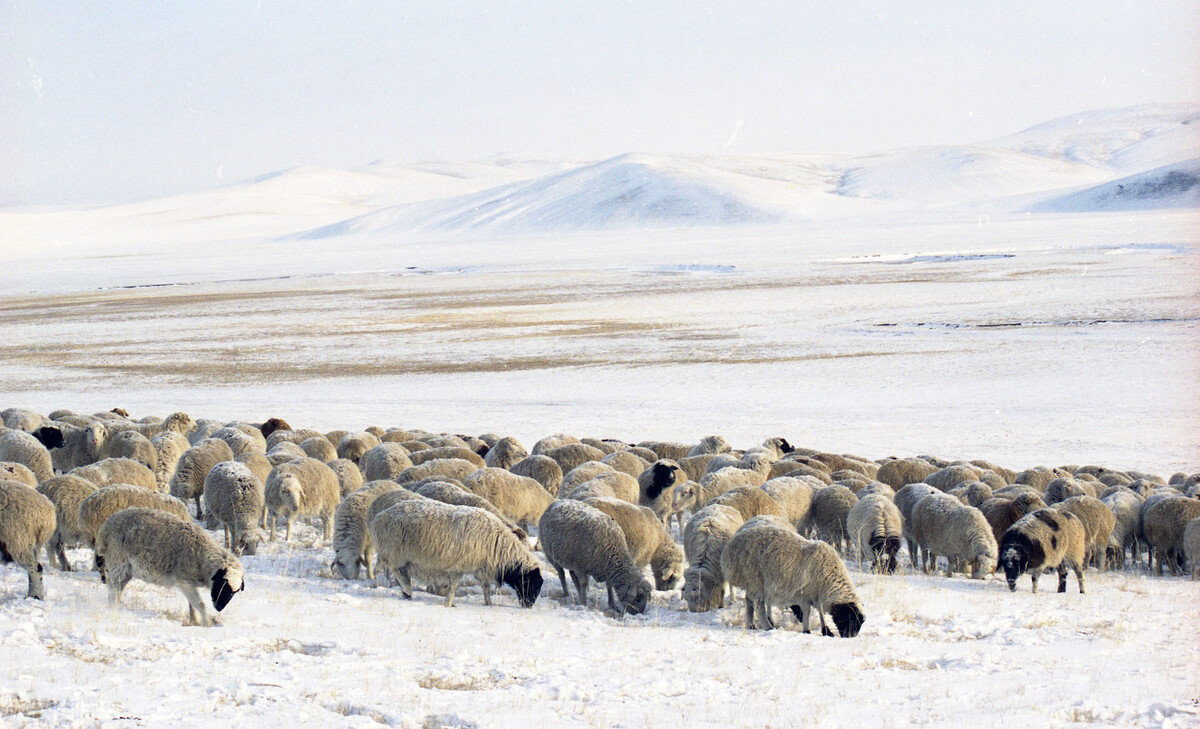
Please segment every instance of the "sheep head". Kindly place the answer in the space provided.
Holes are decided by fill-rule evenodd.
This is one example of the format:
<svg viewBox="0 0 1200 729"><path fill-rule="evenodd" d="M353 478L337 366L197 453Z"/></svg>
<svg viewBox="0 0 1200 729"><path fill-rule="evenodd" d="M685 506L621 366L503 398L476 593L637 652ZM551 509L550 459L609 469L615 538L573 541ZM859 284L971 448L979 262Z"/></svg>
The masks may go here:
<svg viewBox="0 0 1200 729"><path fill-rule="evenodd" d="M865 616L859 606L855 603L841 603L833 605L830 609L830 614L840 636L844 638L850 638L858 635L865 620Z"/></svg>
<svg viewBox="0 0 1200 729"><path fill-rule="evenodd" d="M279 487L279 494L281 503L293 513L299 512L304 492L303 487L298 478L292 474L282 476Z"/></svg>
<svg viewBox="0 0 1200 729"><path fill-rule="evenodd" d="M244 574L240 564L235 563L218 569L213 575L211 579L212 586L211 595L214 608L219 612L225 608L234 595L244 589Z"/></svg>

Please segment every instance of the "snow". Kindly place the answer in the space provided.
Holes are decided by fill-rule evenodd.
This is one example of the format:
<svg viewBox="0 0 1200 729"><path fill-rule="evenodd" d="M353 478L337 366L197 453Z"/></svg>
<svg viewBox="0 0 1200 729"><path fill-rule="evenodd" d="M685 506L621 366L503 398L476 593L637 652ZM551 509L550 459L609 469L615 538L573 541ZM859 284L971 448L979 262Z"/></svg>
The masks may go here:
<svg viewBox="0 0 1200 729"><path fill-rule="evenodd" d="M1200 296L1196 266L1200 219L1193 207L1116 211L1102 202L1071 212L1025 212L1052 200L1195 158L1195 150L1161 158L1195 107L1088 114L1035 128L1009 142L893 152L857 158L686 158L634 154L590 165L516 159L463 163L379 163L354 171L303 169L191 196L91 209L0 211L0 405L91 412L112 409L260 422L272 415L322 430L379 425L516 436L528 445L550 433L692 442L716 432L743 448L779 434L801 445L876 458L919 453L987 459L1018 469L1040 464L1097 463L1163 474L1198 470ZM1200 612L1195 582L1151 576L1143 567L1087 576L1088 593L1008 591L1003 580L867 574L850 565L868 621L853 641L741 628L741 602L716 613L688 614L678 591L657 593L645 616L616 617L567 604L554 577L533 609L521 610L507 589L486 609L478 587L468 587L450 610L426 592L407 602L390 589L334 579L312 526L300 525L295 543L272 543L246 559L247 584L212 629L184 628L181 594L134 581L121 608L110 609L85 549L69 552L77 572L46 571L47 602L24 600L25 576L15 567L0 568L0 709L4 726L720 726L1200 726L1195 680ZM1147 167L1129 168L1148 143Z"/></svg>
<svg viewBox="0 0 1200 729"><path fill-rule="evenodd" d="M1101 210L1140 210L1170 208L1200 208L1200 158L1184 162L1168 165L1132 175L1091 188L1046 201L1037 206L1038 211L1057 212L1077 212Z"/></svg>

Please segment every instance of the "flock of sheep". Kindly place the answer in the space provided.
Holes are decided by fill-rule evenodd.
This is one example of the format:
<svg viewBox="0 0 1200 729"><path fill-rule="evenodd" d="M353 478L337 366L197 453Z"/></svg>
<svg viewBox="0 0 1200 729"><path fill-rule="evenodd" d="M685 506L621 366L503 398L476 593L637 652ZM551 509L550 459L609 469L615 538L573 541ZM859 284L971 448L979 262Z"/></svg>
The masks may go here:
<svg viewBox="0 0 1200 729"><path fill-rule="evenodd" d="M0 413L0 556L26 569L29 597L45 598L39 553L58 569L71 570L65 548L89 547L114 605L131 578L180 589L189 603L188 624L212 624L199 590L207 590L218 612L245 586L241 555L253 555L262 540L291 539L295 519L319 519L335 577L374 580L378 569L410 599L417 581L451 604L467 575L481 586L485 605L496 588L510 587L523 607L533 606L543 587L543 562L556 572L566 598L587 606L590 581L605 583L609 608L620 614L643 612L654 592L681 588L689 610L701 612L723 607L739 587L745 592L745 627L769 629L776 625L775 607L791 612L808 633L814 612L823 635L857 636L865 618L843 557L884 573L894 572L904 543L913 567L981 577L1002 569L1010 589L1027 573L1035 593L1040 573L1055 569L1062 593L1072 570L1083 593L1085 572L1137 565L1200 577L1200 474L1162 476L1093 466L1036 467L1018 473L985 461L946 461L928 456L874 460L795 447L780 437L740 452L718 435L690 444L549 436L528 449L511 437L446 435L404 429L316 432L273 418L260 425L196 420L183 413L133 420L122 410L85 416L66 411L43 414L13 407ZM224 547L209 532L223 530Z"/></svg>

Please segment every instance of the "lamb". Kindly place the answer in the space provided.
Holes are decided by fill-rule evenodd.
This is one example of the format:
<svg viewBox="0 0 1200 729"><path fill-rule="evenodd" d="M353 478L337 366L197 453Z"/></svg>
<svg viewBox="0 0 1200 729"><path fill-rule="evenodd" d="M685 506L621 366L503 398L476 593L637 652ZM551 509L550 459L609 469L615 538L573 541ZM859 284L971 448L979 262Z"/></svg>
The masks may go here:
<svg viewBox="0 0 1200 729"><path fill-rule="evenodd" d="M825 464L832 473L841 470L849 470L875 480L879 468L877 464L857 456L825 453L815 453L812 458Z"/></svg>
<svg viewBox="0 0 1200 729"><path fill-rule="evenodd" d="M462 480L463 488L487 500L507 519L527 530L529 523L535 523L554 499L538 482L528 477L518 476L500 468L483 468L472 473Z"/></svg>
<svg viewBox="0 0 1200 729"><path fill-rule="evenodd" d="M171 479L175 475L180 458L191 447L186 437L174 431L166 431L151 438L150 442L155 451L156 465L154 469L156 484L156 490L163 493L169 493Z"/></svg>
<svg viewBox="0 0 1200 729"><path fill-rule="evenodd" d="M97 487L91 482L77 476L69 475L51 477L42 481L36 489L50 500L55 506L55 529L46 545L48 560L64 571L70 571L71 568L64 549L89 542L80 524L79 507L83 500L96 491Z"/></svg>
<svg viewBox="0 0 1200 729"><path fill-rule="evenodd" d="M196 519L202 519L200 500L203 493L204 481L208 473L217 463L234 460L233 452L225 441L210 437L198 443L182 455L169 486L170 494L184 501L194 498L196 506Z"/></svg>
<svg viewBox="0 0 1200 729"><path fill-rule="evenodd" d="M845 552L848 535L846 520L850 510L858 500L856 495L847 487L835 484L816 492L813 496L811 514L819 538L837 546L840 552Z"/></svg>
<svg viewBox="0 0 1200 729"><path fill-rule="evenodd" d="M682 572L683 551L675 544L661 520L648 508L610 497L589 498L585 502L616 520L623 532L630 555L640 571L650 564L655 581L655 589L665 591L674 589Z"/></svg>
<svg viewBox="0 0 1200 729"><path fill-rule="evenodd" d="M777 502L760 487L740 486L712 498L706 505L723 505L730 506L738 510L746 520L760 515L783 516L783 511Z"/></svg>
<svg viewBox="0 0 1200 729"><path fill-rule="evenodd" d="M45 600L45 591L42 578L43 569L38 560L38 554L49 541L56 530L55 506L50 500L30 486L14 481L0 480L0 559L4 564L15 562L26 571L28 580L26 596L40 600Z"/></svg>
<svg viewBox="0 0 1200 729"><path fill-rule="evenodd" d="M872 554L872 566L874 570L885 571L890 574L895 572L897 565L896 556L900 548L903 534L902 518L899 509L885 496L873 494L860 499L851 509L847 516L847 528L852 548L858 553L861 566L867 554Z"/></svg>
<svg viewBox="0 0 1200 729"><path fill-rule="evenodd" d="M1055 504L1054 508L1075 514L1085 526L1086 555L1086 564L1095 563L1098 569L1102 571L1106 568L1107 549L1115 523L1115 515L1103 502L1091 496L1081 495L1066 499Z"/></svg>
<svg viewBox="0 0 1200 729"><path fill-rule="evenodd" d="M680 465L671 460L658 460L637 474L639 493L638 504L650 508L664 524L672 512L671 508L675 489L688 481L688 476Z"/></svg>
<svg viewBox="0 0 1200 729"><path fill-rule="evenodd" d="M397 577L405 598L412 599L411 571L434 581L449 580L446 606L451 607L456 590L463 576L470 573L481 583L485 605L491 605L492 585L506 584L513 588L522 607L532 607L540 593L543 582L538 561L523 542L496 516L486 511L468 506L456 506L428 500L400 502L379 513L369 523L371 539L379 554L380 563Z"/></svg>
<svg viewBox="0 0 1200 729"><path fill-rule="evenodd" d="M1200 579L1200 516L1187 522L1184 532L1184 550L1192 580Z"/></svg>
<svg viewBox="0 0 1200 729"><path fill-rule="evenodd" d="M527 538L527 532L516 524L498 509L496 505L484 497L466 489L461 483L434 478L407 485L413 492L425 497L445 503L460 506L471 506L483 509L494 514L499 518L521 539Z"/></svg>
<svg viewBox="0 0 1200 729"><path fill-rule="evenodd" d="M721 568L721 554L729 540L745 522L741 513L731 507L720 505L711 505L701 509L687 522L683 532L684 549L688 565L684 573L684 585L682 593L690 612L703 612L724 607L725 578Z"/></svg>
<svg viewBox="0 0 1200 729"><path fill-rule="evenodd" d="M797 531L803 533L808 527L810 520L811 507L814 491L813 485L802 477L784 476L775 478L769 480L760 487L767 495L774 499L779 506L783 516Z"/></svg>
<svg viewBox="0 0 1200 729"><path fill-rule="evenodd" d="M124 484L116 484L99 488L79 503L78 525L84 546L95 551L97 534L107 518L124 508L133 507L153 508L173 514L183 519L189 518L186 504L177 498L135 486Z"/></svg>
<svg viewBox="0 0 1200 729"><path fill-rule="evenodd" d="M577 604L586 605L589 577L605 582L608 590L609 607L623 616L626 612L641 613L645 611L652 592L651 585L642 575L629 552L623 532L616 520L587 503L571 500L556 500L545 512L539 522L539 539L544 555L557 572L565 598L570 596L564 571L570 571L576 587Z"/></svg>
<svg viewBox="0 0 1200 729"><path fill-rule="evenodd" d="M362 454L358 461L358 466L361 471L364 482L394 479L407 469L431 459L426 459L418 461L411 459L409 451L403 446L397 443L386 442L374 447Z"/></svg>
<svg viewBox="0 0 1200 729"><path fill-rule="evenodd" d="M189 609L184 625L213 625L197 590L201 587L209 589L214 609L220 613L237 593L244 589L244 571L236 556L215 543L204 529L188 520L155 509L127 508L108 518L98 533L96 550L102 578L108 585L110 605L120 604L122 591L133 577L161 586L178 588L187 598Z"/></svg>
<svg viewBox="0 0 1200 729"><path fill-rule="evenodd" d="M32 432L33 436L49 450L55 470L65 473L77 467L93 463L103 458L106 452L109 433L105 425L97 421L90 421L84 426L73 425L63 421L53 421Z"/></svg>
<svg viewBox="0 0 1200 729"><path fill-rule="evenodd" d="M1185 555L1184 535L1188 522L1200 516L1200 500L1180 495L1171 495L1157 502L1144 512L1143 525L1147 542L1153 553L1155 572L1158 576L1162 576L1164 559L1168 565L1170 574L1175 575L1179 572Z"/></svg>
<svg viewBox="0 0 1200 729"><path fill-rule="evenodd" d="M969 567L972 579L983 579L995 569L997 561L997 543L989 525L980 510L963 504L955 497L940 493L927 496L919 501L913 509L913 531L924 554L924 568L926 572L935 567L938 555L947 557L946 577L950 577L960 565L965 570Z"/></svg>
<svg viewBox="0 0 1200 729"><path fill-rule="evenodd" d="M498 440L488 451L484 459L486 467L509 469L529 454L516 438L506 437Z"/></svg>
<svg viewBox="0 0 1200 729"><path fill-rule="evenodd" d="M402 489L399 485L389 481L378 481L369 486L353 492L343 497L336 508L334 516L334 533L332 544L334 558L330 565L331 569L347 580L358 579L360 568L365 568L368 579L374 579L373 555L375 550L371 541L368 525L368 513L373 503L382 495L390 491Z"/></svg>
<svg viewBox="0 0 1200 729"><path fill-rule="evenodd" d="M508 470L517 475L529 477L537 481L553 496L557 496L563 479L563 472L557 462L547 456L541 455L531 455L515 463Z"/></svg>
<svg viewBox="0 0 1200 729"><path fill-rule="evenodd" d="M446 459L435 459L406 469L396 476L394 480L401 485L412 483L423 479L435 477L456 479L460 481L478 469L473 463L458 458L450 458Z"/></svg>
<svg viewBox="0 0 1200 729"><path fill-rule="evenodd" d="M248 467L236 461L225 461L217 464L207 474L203 489L206 508L224 528L226 548L231 549L235 555L255 555L262 536L257 527L264 508L264 484Z"/></svg>
<svg viewBox="0 0 1200 729"><path fill-rule="evenodd" d="M560 467L565 474L578 466L589 461L600 461L606 454L597 448L579 443L561 445L544 454L553 459Z"/></svg>
<svg viewBox="0 0 1200 729"><path fill-rule="evenodd" d="M50 451L36 438L31 434L17 430L12 430L0 434L0 461L13 462L22 464L29 468L33 473L38 483L54 475L54 471Z"/></svg>
<svg viewBox="0 0 1200 729"><path fill-rule="evenodd" d="M1035 493L1021 492L1012 497L996 496L986 501L978 507L984 515L993 531L993 535L998 543L1004 534L1014 523L1027 514L1042 508L1047 508L1047 504Z"/></svg>
<svg viewBox="0 0 1200 729"><path fill-rule="evenodd" d="M1141 498L1128 489L1119 489L1101 500L1114 514L1114 524L1106 550L1106 562L1123 570L1126 564L1126 549L1130 550L1132 558L1136 564L1139 558L1139 543L1142 532L1141 511Z"/></svg>
<svg viewBox="0 0 1200 729"><path fill-rule="evenodd" d="M340 488L336 474L325 464L315 459L305 458L278 465L273 468L265 484L265 501L269 514L269 539L274 542L277 517L283 516L286 524L285 541L290 541L293 525L298 516L316 515L322 518L324 541L331 542L333 534L333 516L340 499Z"/></svg>
<svg viewBox="0 0 1200 729"><path fill-rule="evenodd" d="M1015 591L1017 578L1026 571L1030 574L1033 594L1037 592L1038 579L1043 569L1057 569L1059 578L1058 593L1066 592L1067 568L1074 569L1081 594L1085 592L1083 573L1086 553L1086 539L1083 523L1072 513L1048 508L1033 511L1021 518L1005 532L999 546L999 566L1004 570L1010 591Z"/></svg>

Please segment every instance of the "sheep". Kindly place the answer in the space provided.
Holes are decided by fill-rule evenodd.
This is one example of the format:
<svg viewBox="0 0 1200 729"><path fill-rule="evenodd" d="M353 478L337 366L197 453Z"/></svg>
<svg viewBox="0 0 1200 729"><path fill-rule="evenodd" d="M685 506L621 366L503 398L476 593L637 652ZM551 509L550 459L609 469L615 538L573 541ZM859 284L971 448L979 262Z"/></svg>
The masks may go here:
<svg viewBox="0 0 1200 729"><path fill-rule="evenodd" d="M924 497L939 492L934 487L922 482L913 482L898 489L893 498L893 502L901 514L903 531L907 544L910 560L914 566L919 566L919 545L916 536L912 530L912 511L916 504Z"/></svg>
<svg viewBox="0 0 1200 729"><path fill-rule="evenodd" d="M494 514L499 518L521 539L527 538L527 532L515 523L498 509L496 505L486 498L467 489L459 482L434 478L425 480L406 486L413 491L422 496L448 504L462 506L471 506L483 509Z"/></svg>
<svg viewBox="0 0 1200 729"><path fill-rule="evenodd" d="M225 461L217 464L209 471L204 482L203 492L206 509L224 528L226 548L231 549L235 555L255 555L262 536L257 528L264 507L265 489L263 482L245 465L236 461Z"/></svg>
<svg viewBox="0 0 1200 729"><path fill-rule="evenodd" d="M1086 563L1090 564L1094 562L1099 570L1103 571L1106 566L1107 549L1115 523L1115 515L1103 502L1091 496L1081 495L1069 498L1054 504L1054 508L1075 514L1084 523L1086 546Z"/></svg>
<svg viewBox="0 0 1200 729"><path fill-rule="evenodd" d="M347 459L335 459L326 464L338 476L340 494L342 498L351 493L361 488L366 481L360 468L353 462Z"/></svg>
<svg viewBox="0 0 1200 729"><path fill-rule="evenodd" d="M986 501L978 507L984 515L992 530L994 538L999 542L1005 532L1018 520L1027 514L1039 509L1047 508L1047 504L1037 494L1026 492L1019 492L1013 497L996 496Z"/></svg>
<svg viewBox="0 0 1200 729"><path fill-rule="evenodd" d="M815 453L812 458L825 464L832 473L841 470L850 470L872 479L876 478L879 467L878 465L856 456L822 453Z"/></svg>
<svg viewBox="0 0 1200 729"><path fill-rule="evenodd" d="M613 473L617 470L610 465L599 461L589 461L579 465L564 474L558 490L559 494L566 495L582 484L602 474Z"/></svg>
<svg viewBox="0 0 1200 729"><path fill-rule="evenodd" d="M999 546L999 565L1004 571L1010 591L1015 591L1017 578L1026 571L1030 574L1032 591L1036 593L1039 576L1044 569L1057 569L1059 578L1058 593L1066 592L1067 568L1074 569L1080 593L1085 593L1083 572L1086 552L1086 541L1084 525L1073 513L1043 507L1023 516L1004 533Z"/></svg>
<svg viewBox="0 0 1200 729"><path fill-rule="evenodd" d="M363 454L381 443L380 439L372 434L364 431L360 431L345 435L337 445L337 457L347 459L357 463Z"/></svg>
<svg viewBox="0 0 1200 729"><path fill-rule="evenodd" d="M1018 473L1011 483L1029 485L1040 493L1044 493L1048 484L1056 478L1063 477L1070 477L1072 473L1060 468L1052 468L1044 466L1038 466Z"/></svg>
<svg viewBox="0 0 1200 729"><path fill-rule="evenodd" d="M484 459L468 448L462 447L444 446L446 447L435 447L415 452L409 455L412 465L419 465L435 459L458 459L470 462L477 468L482 468L486 466Z"/></svg>
<svg viewBox="0 0 1200 729"><path fill-rule="evenodd" d="M948 492L959 486L977 481L982 474L980 469L965 464L952 464L928 475L923 481L944 492Z"/></svg>
<svg viewBox="0 0 1200 729"><path fill-rule="evenodd" d="M763 441L762 447L768 450L772 455L773 460L777 460L782 458L793 451L794 447L784 437L771 437Z"/></svg>
<svg viewBox="0 0 1200 729"><path fill-rule="evenodd" d="M1096 496L1094 489L1090 494L1083 481L1070 477L1059 477L1052 480L1047 484L1042 498L1048 506L1052 506L1060 502L1073 497L1083 495Z"/></svg>
<svg viewBox="0 0 1200 729"><path fill-rule="evenodd" d="M217 545L204 529L188 520L155 509L127 508L108 518L98 533L96 550L102 578L108 586L110 606L119 606L123 590L134 576L155 585L178 588L188 600L189 610L184 625L213 625L197 590L199 586L209 590L214 608L219 613L226 607L234 595L244 589L244 571L237 557L229 551Z"/></svg>
<svg viewBox="0 0 1200 729"><path fill-rule="evenodd" d="M703 438L687 452L686 456L693 456L703 454L710 454L728 453L732 451L732 446L722 436L716 435L711 435Z"/></svg>
<svg viewBox="0 0 1200 729"><path fill-rule="evenodd" d="M744 523L741 513L729 506L711 505L700 509L686 524L683 531L683 543L688 566L684 573L684 583L682 594L691 612L703 612L724 607L725 578L721 568L721 554L728 541Z"/></svg>
<svg viewBox="0 0 1200 729"><path fill-rule="evenodd" d="M157 481L152 471L140 462L125 458L106 458L91 464L73 469L70 473L84 478L100 486L110 485L116 483L124 483L142 487L151 490L157 490Z"/></svg>
<svg viewBox="0 0 1200 729"><path fill-rule="evenodd" d="M847 487L835 484L816 492L813 496L811 510L812 520L819 538L836 546L840 552L846 552L845 546L848 536L846 520L850 510L858 500L856 495Z"/></svg>
<svg viewBox="0 0 1200 729"><path fill-rule="evenodd" d="M997 561L997 543L987 521L979 509L962 504L957 498L941 493L923 497L913 508L913 532L923 552L925 573L936 567L937 556L943 556L947 558L946 576L951 577L956 568L969 569L972 579L983 579L995 569Z"/></svg>
<svg viewBox="0 0 1200 729"><path fill-rule="evenodd" d="M196 506L196 519L202 519L200 500L203 493L203 484L208 473L217 463L234 460L233 452L224 440L213 438L208 438L191 447L181 456L175 474L172 478L169 487L170 494L184 501L194 498Z"/></svg>
<svg viewBox="0 0 1200 729"><path fill-rule="evenodd" d="M717 456L717 454L704 454L700 455L688 457L676 461L688 476L688 480L698 482L708 471L708 466ZM663 460L675 460L673 459L660 459Z"/></svg>
<svg viewBox="0 0 1200 729"><path fill-rule="evenodd" d="M296 460L309 457L298 444L288 441L280 441L268 449L265 454L272 466L279 465L292 460Z"/></svg>
<svg viewBox="0 0 1200 729"><path fill-rule="evenodd" d="M770 544L787 540L794 532L786 522L778 517L760 516L743 523L726 543L720 557L721 573L731 587L741 587L745 592L745 629L773 627L765 602L763 557L769 550Z"/></svg>
<svg viewBox="0 0 1200 729"><path fill-rule="evenodd" d="M530 478L516 475L506 470L498 468L482 468L466 476L462 481L463 488L487 500L507 519L527 530L529 523L535 523L554 499L539 483Z"/></svg>
<svg viewBox="0 0 1200 729"><path fill-rule="evenodd" d="M42 481L54 475L54 471L50 451L39 440L29 433L17 430L12 430L0 434L0 461L13 462L23 464L32 471L38 482Z"/></svg>
<svg viewBox="0 0 1200 729"><path fill-rule="evenodd" d="M1200 579L1200 516L1187 522L1184 532L1184 550L1192 580Z"/></svg>
<svg viewBox="0 0 1200 729"><path fill-rule="evenodd" d="M872 494L861 498L851 509L847 516L847 528L851 545L858 554L861 568L867 554L872 555L872 568L890 574L895 572L897 565L896 555L900 548L903 534L902 518L899 509L884 495Z"/></svg>
<svg viewBox="0 0 1200 729"><path fill-rule="evenodd" d="M507 470L517 475L529 477L537 481L553 496L557 496L564 476L561 468L556 461L544 455L529 455L512 466Z"/></svg>
<svg viewBox="0 0 1200 729"><path fill-rule="evenodd" d="M530 451L530 455L549 455L549 451L564 445L573 444L579 444L580 440L573 436L559 433L544 437L535 443L533 447ZM570 469L563 469L564 472Z"/></svg>
<svg viewBox="0 0 1200 729"><path fill-rule="evenodd" d="M580 443L597 449L608 455L619 452L623 452L628 446L622 442L611 439L602 439L587 437L580 439Z"/></svg>
<svg viewBox="0 0 1200 729"><path fill-rule="evenodd" d="M484 458L486 467L510 469L515 464L529 455L524 446L514 438L506 437L498 440L488 451Z"/></svg>
<svg viewBox="0 0 1200 729"><path fill-rule="evenodd" d="M0 412L0 424L7 428L22 431L32 431L48 423L50 419L37 412L23 408L8 408Z"/></svg>
<svg viewBox="0 0 1200 729"><path fill-rule="evenodd" d="M1123 570L1126 564L1126 549L1130 550L1133 561L1137 562L1139 558L1139 543L1142 532L1141 511L1142 498L1128 489L1118 488L1118 490L1100 499L1114 514L1114 523L1106 550L1106 560L1109 565L1114 565Z"/></svg>
<svg viewBox="0 0 1200 729"><path fill-rule="evenodd" d="M668 460L659 460L644 468L637 476L639 488L638 503L651 509L659 519L666 523L669 515L673 513L671 508L675 489L688 481L688 476L678 463Z"/></svg>
<svg viewBox="0 0 1200 729"><path fill-rule="evenodd" d="M725 505L737 509L744 519L749 519L760 515L783 516L783 510L775 500L759 487L740 486L716 496L705 505Z"/></svg>
<svg viewBox="0 0 1200 729"><path fill-rule="evenodd" d="M636 567L641 571L649 563L654 577L656 590L665 591L674 589L682 572L683 551L674 542L660 519L648 508L610 497L594 497L583 502L596 508L616 520L625 537L627 547Z"/></svg>
<svg viewBox="0 0 1200 729"><path fill-rule="evenodd" d="M83 500L96 491L98 487L85 479L71 475L51 476L43 481L37 486L38 492L49 498L55 507L56 523L54 531L46 545L47 557L51 564L57 563L60 570L67 571L71 570L65 551L65 547L73 547L88 542L80 524L79 507Z"/></svg>
<svg viewBox="0 0 1200 729"><path fill-rule="evenodd" d="M445 459L435 459L406 469L396 476L394 480L401 485L412 483L427 478L435 477L450 478L460 481L478 469L473 463L458 458L449 458Z"/></svg>
<svg viewBox="0 0 1200 729"><path fill-rule="evenodd" d="M157 491L165 493L169 492L170 483L176 472L180 458L191 447L186 437L174 431L166 431L151 438L150 442L155 451L156 465L154 469Z"/></svg>
<svg viewBox="0 0 1200 729"><path fill-rule="evenodd" d="M557 463L565 474L580 465L589 461L600 461L606 455L603 451L581 443L561 445L545 453Z"/></svg>
<svg viewBox="0 0 1200 729"><path fill-rule="evenodd" d="M28 580L26 597L45 600L45 591L42 578L43 569L38 560L38 554L52 537L56 529L55 506L48 498L26 484L7 480L0 480L0 559L4 564L15 562L26 571Z"/></svg>
<svg viewBox="0 0 1200 729"><path fill-rule="evenodd" d="M283 419L276 417L272 417L258 427L264 438L269 438L275 431L288 431L292 430L291 426Z"/></svg>
<svg viewBox="0 0 1200 729"><path fill-rule="evenodd" d="M692 445L675 442L656 442L646 441L637 445L652 451L655 455L654 460L664 459L671 460L678 462L687 457Z"/></svg>
<svg viewBox="0 0 1200 729"><path fill-rule="evenodd" d="M323 436L310 437L306 439L299 444L306 456L327 463L338 459L336 448L329 440Z"/></svg>
<svg viewBox="0 0 1200 729"><path fill-rule="evenodd" d="M269 451L281 443L288 442L298 446L301 443L309 438L322 436L323 434L315 430L301 428L299 429L288 429L276 430L265 436L265 448Z"/></svg>
<svg viewBox="0 0 1200 729"><path fill-rule="evenodd" d="M878 481L872 481L856 491L856 495L860 500L870 495L882 495L890 501L894 501L895 492L890 486Z"/></svg>
<svg viewBox="0 0 1200 729"><path fill-rule="evenodd" d="M440 448L458 448L470 450L467 443L463 438L453 435L445 435L423 434L420 439L427 444L433 449Z"/></svg>
<svg viewBox="0 0 1200 729"><path fill-rule="evenodd" d="M808 633L811 613L815 608L823 635L833 635L825 623L824 614L828 612L841 638L851 638L858 635L865 620L860 601L844 563L831 546L823 542L807 540L792 532L772 532L772 536L760 558L760 569L762 573L762 613L767 628L771 628L770 613L773 606L788 606L798 617L804 633Z"/></svg>
<svg viewBox="0 0 1200 729"><path fill-rule="evenodd" d="M290 541L294 521L299 516L316 515L321 517L323 526L323 540L331 542L333 534L333 516L340 499L340 490L336 474L325 464L315 459L305 458L278 465L273 468L265 484L265 501L269 514L269 539L274 542L278 516L283 516L286 524L285 541Z"/></svg>
<svg viewBox="0 0 1200 729"><path fill-rule="evenodd" d="M400 444L388 442L379 444L362 454L358 461L358 466L362 473L363 482L394 479L406 469L432 459L425 459L417 461L410 459L410 452Z"/></svg>
<svg viewBox="0 0 1200 729"><path fill-rule="evenodd" d="M106 452L109 433L105 425L97 421L90 421L85 425L80 426L61 421L53 421L32 432L33 436L49 450L54 469L65 474L77 467L93 463L103 458Z"/></svg>
<svg viewBox="0 0 1200 729"><path fill-rule="evenodd" d="M234 457L252 450L265 450L265 441L260 444L261 439L257 440L238 428L231 426L225 426L215 430L210 434L210 438L222 440L228 445Z"/></svg>
<svg viewBox="0 0 1200 729"><path fill-rule="evenodd" d="M532 607L540 593L543 582L538 561L523 542L496 516L486 511L468 506L456 506L430 500L400 502L379 513L369 522L369 530L381 564L397 577L405 598L412 599L411 571L434 581L449 580L446 605L451 608L456 590L463 576L471 573L482 585L484 604L491 606L491 586L505 584L513 588L522 607Z"/></svg>
<svg viewBox="0 0 1200 729"><path fill-rule="evenodd" d="M14 462L0 461L0 480L9 480L19 482L34 488L38 485L38 480L34 474L28 467L23 464Z"/></svg>
<svg viewBox="0 0 1200 729"><path fill-rule="evenodd" d="M690 482L676 487L672 504L672 512L679 513L685 511L695 512L718 495L739 486L761 486L765 481L765 476L755 471L729 466L703 476L699 482Z"/></svg>
<svg viewBox="0 0 1200 729"><path fill-rule="evenodd" d="M808 527L810 521L811 507L814 490L812 484L800 477L784 476L775 478L769 480L760 487L767 495L774 499L779 506L783 516L797 531L803 533Z"/></svg>
<svg viewBox="0 0 1200 729"><path fill-rule="evenodd" d="M633 503L638 502L639 492L639 485L637 480L628 474L611 470L600 473L590 480L572 489L568 492L561 490L559 496L578 500L590 496L612 496Z"/></svg>
<svg viewBox="0 0 1200 729"><path fill-rule="evenodd" d="M1171 495L1156 502L1143 512L1143 524L1146 540L1153 553L1155 572L1158 576L1163 576L1163 564L1166 560L1170 575L1176 575L1179 571L1185 555L1184 544L1184 534L1187 524L1193 519L1200 517L1200 500L1180 495Z"/></svg>
<svg viewBox="0 0 1200 729"><path fill-rule="evenodd" d="M577 603L586 607L589 577L606 583L610 608L623 615L627 612L638 614L645 611L652 592L651 585L637 568L629 552L623 532L616 520L592 506L576 500L557 500L548 507L539 522L539 539L544 555L558 575L565 598L570 596L564 572L569 570L576 587Z"/></svg>
<svg viewBox="0 0 1200 729"><path fill-rule="evenodd" d="M368 527L368 512L373 503L382 495L390 491L402 489L399 485L389 481L377 481L370 486L354 491L341 499L334 513L334 536L331 544L334 555L330 568L347 580L358 579L360 568L365 568L368 579L374 579L373 548Z"/></svg>
<svg viewBox="0 0 1200 729"><path fill-rule="evenodd" d="M616 470L624 472L636 478L640 477L645 470L650 467L651 463L640 457L628 451L616 451L605 456L600 462L612 467Z"/></svg>
<svg viewBox="0 0 1200 729"><path fill-rule="evenodd" d="M726 467L736 466L740 463L740 458L737 454L731 453L722 453L720 454L707 454L708 459L705 474L712 473ZM702 473L700 478L704 478Z"/></svg>
<svg viewBox="0 0 1200 729"><path fill-rule="evenodd" d="M966 504L977 508L989 499L993 497L993 492L991 486L982 481L976 481L963 484L948 492L956 496Z"/></svg>
<svg viewBox="0 0 1200 729"><path fill-rule="evenodd" d="M95 551L97 534L107 518L118 511L130 507L153 508L173 514L183 519L190 519L186 504L178 498L139 487L125 484L116 484L99 488L79 502L78 522L79 530L84 546Z"/></svg>
<svg viewBox="0 0 1200 729"><path fill-rule="evenodd" d="M378 481L365 484L362 490L378 488L382 491L367 509L367 524L369 525L372 519L384 510L402 501L413 500L417 501L434 500L402 487L394 489L385 488L380 484L397 485L389 481Z"/></svg>

